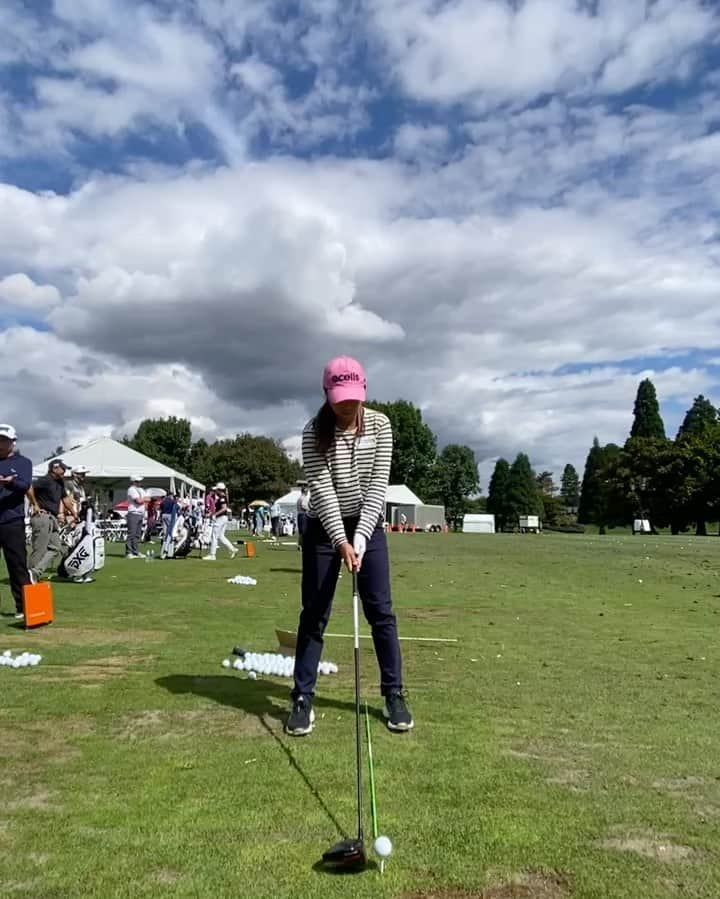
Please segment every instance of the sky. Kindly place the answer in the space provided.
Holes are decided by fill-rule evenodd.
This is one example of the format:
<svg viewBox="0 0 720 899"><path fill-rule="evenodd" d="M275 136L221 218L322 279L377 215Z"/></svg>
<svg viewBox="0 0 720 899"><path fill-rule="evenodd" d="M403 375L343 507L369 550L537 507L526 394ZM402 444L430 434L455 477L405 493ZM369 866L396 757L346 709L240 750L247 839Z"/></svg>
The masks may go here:
<svg viewBox="0 0 720 899"><path fill-rule="evenodd" d="M149 0L1 0L0 5L0 349L5 362L0 417L17 427L22 449L36 459L103 434L131 434L144 417L187 416L196 438L215 439L246 431L274 436L296 454L302 425L322 402L321 375L325 361L336 354L354 355L366 365L371 398L414 401L443 446L454 441L473 447L485 490L495 459L527 452L537 471L581 467L595 434L603 442L626 440L638 381L652 378L670 435L698 393L720 402L720 65L720 5L700 0Z"/></svg>

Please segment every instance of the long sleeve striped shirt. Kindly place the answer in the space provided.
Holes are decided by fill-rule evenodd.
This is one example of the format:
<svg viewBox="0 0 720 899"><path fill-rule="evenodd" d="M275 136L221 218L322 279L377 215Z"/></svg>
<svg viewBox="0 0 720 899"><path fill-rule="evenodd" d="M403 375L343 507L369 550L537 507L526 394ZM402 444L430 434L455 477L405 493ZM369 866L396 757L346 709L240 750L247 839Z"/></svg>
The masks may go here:
<svg viewBox="0 0 720 899"><path fill-rule="evenodd" d="M303 464L310 489L309 517L319 519L333 544L337 547L348 541L342 518L360 516L356 531L369 539L383 513L392 459L392 431L389 419L382 413L365 407L363 433L336 431L334 443L325 455L317 447L313 419L304 427L302 443Z"/></svg>

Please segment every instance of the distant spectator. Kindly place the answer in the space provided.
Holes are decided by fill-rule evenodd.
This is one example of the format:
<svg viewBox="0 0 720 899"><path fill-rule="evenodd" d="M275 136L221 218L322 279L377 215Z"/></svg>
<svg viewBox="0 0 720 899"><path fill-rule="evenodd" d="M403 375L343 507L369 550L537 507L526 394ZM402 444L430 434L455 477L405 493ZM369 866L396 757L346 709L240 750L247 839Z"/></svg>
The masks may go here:
<svg viewBox="0 0 720 899"><path fill-rule="evenodd" d="M280 537L280 529L281 509L276 500L271 503L270 511L271 533L273 537Z"/></svg>
<svg viewBox="0 0 720 899"><path fill-rule="evenodd" d="M17 437L15 429L10 424L0 424L0 548L4 556L11 590L15 606L15 618L20 619L24 615L23 587L31 583L27 562L24 502L32 480L32 461L16 452L16 441Z"/></svg>
<svg viewBox="0 0 720 899"><path fill-rule="evenodd" d="M160 504L160 511L163 528L163 542L161 552L161 558L165 559L172 555L173 533L179 510L178 504L174 494L170 493L163 498Z"/></svg>
<svg viewBox="0 0 720 899"><path fill-rule="evenodd" d="M32 550L29 562L30 580L37 581L62 552L62 545L59 534L59 526L64 524L66 515L64 501L66 494L64 478L67 467L59 458L49 462L47 474L36 481L28 491L31 513L31 532Z"/></svg>
<svg viewBox="0 0 720 899"><path fill-rule="evenodd" d="M225 536L229 516L231 512L228 502L226 486L222 481L212 488L215 495L215 508L210 549L208 555L202 558L207 561L215 561L218 543L222 543L229 551L232 559L237 555L237 550Z"/></svg>
<svg viewBox="0 0 720 899"><path fill-rule="evenodd" d="M152 498L147 506L147 517L144 538L145 543L151 542L157 521L158 515L158 510L159 500Z"/></svg>
<svg viewBox="0 0 720 899"><path fill-rule="evenodd" d="M126 558L131 559L141 558L141 554L138 550L138 540L142 534L145 512L145 492L140 486L143 478L137 474L130 477L130 486L127 492L127 527Z"/></svg>

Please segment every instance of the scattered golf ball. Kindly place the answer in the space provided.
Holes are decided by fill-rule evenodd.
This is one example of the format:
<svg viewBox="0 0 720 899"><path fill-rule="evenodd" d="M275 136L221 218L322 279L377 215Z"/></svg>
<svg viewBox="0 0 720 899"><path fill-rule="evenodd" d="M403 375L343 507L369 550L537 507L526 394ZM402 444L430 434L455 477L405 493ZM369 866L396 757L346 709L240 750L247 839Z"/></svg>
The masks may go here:
<svg viewBox="0 0 720 899"><path fill-rule="evenodd" d="M392 844L390 840L387 836L381 835L376 838L373 846L375 853L382 858L388 858L392 853Z"/></svg>
<svg viewBox="0 0 720 899"><path fill-rule="evenodd" d="M250 670L248 673L248 677L253 680L257 679L257 675L254 670Z"/></svg>
<svg viewBox="0 0 720 899"><path fill-rule="evenodd" d="M222 667L227 668L231 667L231 663L229 659L225 658L222 662Z"/></svg>

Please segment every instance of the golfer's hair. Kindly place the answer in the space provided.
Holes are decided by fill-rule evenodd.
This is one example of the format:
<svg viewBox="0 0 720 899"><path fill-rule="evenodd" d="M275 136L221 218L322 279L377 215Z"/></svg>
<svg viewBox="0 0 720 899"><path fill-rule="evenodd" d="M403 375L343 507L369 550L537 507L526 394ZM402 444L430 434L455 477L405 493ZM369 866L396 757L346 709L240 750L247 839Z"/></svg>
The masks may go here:
<svg viewBox="0 0 720 899"><path fill-rule="evenodd" d="M326 454L334 444L335 436L336 421L334 412L330 404L326 401L318 412L314 420L314 428L317 446L320 453ZM362 434L364 425L364 412L363 407L361 404L358 411L356 423L357 431L358 436Z"/></svg>

